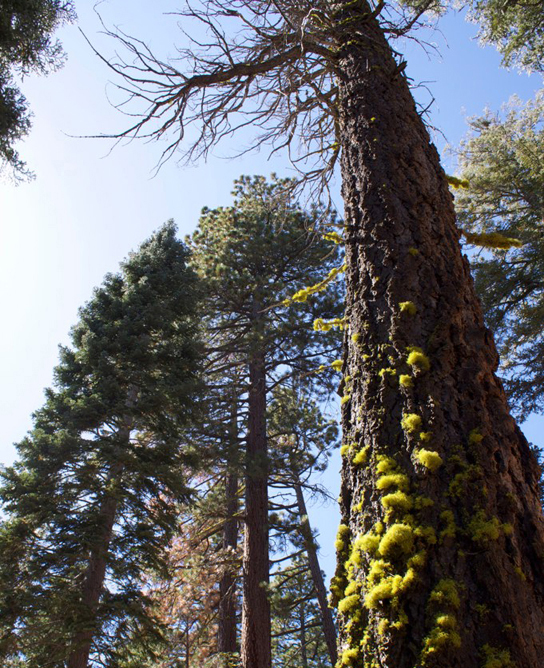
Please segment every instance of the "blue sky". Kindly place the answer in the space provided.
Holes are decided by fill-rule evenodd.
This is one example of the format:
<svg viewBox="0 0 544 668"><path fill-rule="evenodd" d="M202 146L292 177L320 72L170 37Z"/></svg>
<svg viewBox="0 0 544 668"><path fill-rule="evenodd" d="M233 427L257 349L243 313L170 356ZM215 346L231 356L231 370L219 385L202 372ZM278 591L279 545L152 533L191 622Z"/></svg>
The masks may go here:
<svg viewBox="0 0 544 668"><path fill-rule="evenodd" d="M2 241L0 248L0 295L5 321L0 333L0 350L3 381L0 390L0 463L9 464L16 455L12 443L20 440L31 425L30 414L43 403L43 388L50 385L59 343L66 343L68 331L77 320L77 309L87 300L106 272L117 270L118 262L166 220L174 217L182 235L194 230L202 206L229 205L232 180L241 174L289 174L287 160L282 155L270 160L265 152L229 162L221 148L206 162L186 169L170 160L155 177L153 169L160 156L160 145L136 142L114 148L108 140L75 138L84 135L115 132L125 126L126 120L108 101L116 96L107 67L94 55L77 27L81 28L103 54L112 54L116 45L99 34L101 25L90 3L76 1L79 24L63 28L59 35L69 58L64 69L47 77L28 77L21 85L35 116L31 134L20 146L20 153L37 176L34 181L17 185L0 181ZM408 58L407 74L416 83L424 82L434 98L430 120L445 136L434 136L439 150L444 151L446 141L455 146L466 130L465 117L480 114L486 106L496 111L513 93L527 100L542 84L540 78L499 68L500 58L492 47L480 48L475 38L477 27L465 22L462 15L451 13L439 21L439 30L422 35L439 50L426 51L412 42L396 45ZM181 38L174 17L163 14L175 10L178 5L169 0L150 3L146 0L104 0L98 7L107 25L116 25L126 32L142 38L161 56L173 55L175 42ZM332 506L320 540L330 567L336 523ZM544 419L534 417L522 426L530 441L544 447ZM414 92L424 105L431 99L423 86ZM338 462L334 461L327 480L336 485ZM454 171L454 157L444 153L446 169Z"/></svg>

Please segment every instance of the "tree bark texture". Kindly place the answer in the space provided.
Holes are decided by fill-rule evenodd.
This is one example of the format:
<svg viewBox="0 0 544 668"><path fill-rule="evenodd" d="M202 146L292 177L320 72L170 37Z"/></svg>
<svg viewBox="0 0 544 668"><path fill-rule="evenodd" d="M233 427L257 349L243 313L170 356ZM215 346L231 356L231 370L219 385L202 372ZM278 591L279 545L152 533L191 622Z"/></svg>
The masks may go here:
<svg viewBox="0 0 544 668"><path fill-rule="evenodd" d="M223 528L223 548L235 554L238 544L238 516L239 507L238 496L239 480L237 471L238 459L238 442L237 405L234 400L231 422L231 440L227 464L226 483L226 507L227 519ZM218 650L222 653L231 655L238 652L237 633L237 606L236 575L233 568L228 568L221 579L219 589L219 597Z"/></svg>
<svg viewBox="0 0 544 668"><path fill-rule="evenodd" d="M268 477L266 419L266 372L264 351L260 349L257 341L251 356L249 370L248 423L246 452L245 499L245 531L243 565L243 596L241 650L242 664L244 668L271 668L271 635L270 606L268 598L269 567L268 516ZM258 319L258 311L256 306L254 316Z"/></svg>
<svg viewBox="0 0 544 668"><path fill-rule="evenodd" d="M322 625L331 665L335 667L337 660L337 636L331 609L328 604L326 590L321 569L319 563L316 543L313 536L308 515L303 492L302 486L299 482L295 484L295 489L298 511L300 519L300 532L303 538L303 542L306 552L311 575L320 609Z"/></svg>
<svg viewBox="0 0 544 668"><path fill-rule="evenodd" d="M405 77L366 1L332 2L338 28L339 129L346 228L347 346L344 369L342 416L345 449L341 493L342 524L338 539L338 570L331 589L339 607L341 664L364 668L479 668L486 666L541 668L544 655L544 528L539 496L539 469L532 452L509 412L502 386L494 374L498 360L491 333L485 328L466 257L461 255L452 199L437 153L418 114Z"/></svg>
<svg viewBox="0 0 544 668"><path fill-rule="evenodd" d="M108 490L105 494L100 509L99 518L100 532L90 554L81 596L82 618L85 629L77 634L73 642L73 647L67 663L67 668L87 668L93 640L96 630L96 616L100 599L102 594L107 567L109 548L113 534L113 528L117 514L118 500L115 494L111 494L111 489L118 485L124 468L122 463L117 462L112 465L106 486ZM125 437L128 441L128 432ZM119 434L124 438L124 434Z"/></svg>

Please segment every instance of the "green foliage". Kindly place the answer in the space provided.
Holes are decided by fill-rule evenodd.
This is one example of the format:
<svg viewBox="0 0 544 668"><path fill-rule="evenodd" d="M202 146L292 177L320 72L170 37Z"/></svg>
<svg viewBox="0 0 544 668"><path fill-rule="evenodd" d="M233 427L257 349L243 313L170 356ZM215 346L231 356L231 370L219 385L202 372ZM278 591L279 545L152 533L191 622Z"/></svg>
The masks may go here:
<svg viewBox="0 0 544 668"><path fill-rule="evenodd" d="M30 121L27 103L14 81L14 75L26 75L32 72L43 74L62 65L63 61L63 53L59 42L52 39L52 35L61 24L74 18L71 2L60 0L7 0L2 2L0 13L0 164L9 165L18 178L30 175L13 145L27 134L30 128Z"/></svg>
<svg viewBox="0 0 544 668"><path fill-rule="evenodd" d="M460 163L462 174L470 183L468 189L457 192L455 202L461 227L479 235L498 235L511 239L519 239L522 244L510 245L508 252L496 247L474 258L473 263L477 289L481 297L487 322L494 332L501 357L502 368L508 393L519 415L523 417L533 411L542 411L544 407L544 269L544 238L542 234L544 199L544 92L540 91L534 100L524 104L513 97L502 116L485 115L471 120L471 133L462 143L460 149Z"/></svg>
<svg viewBox="0 0 544 668"><path fill-rule="evenodd" d="M1 498L6 516L0 535L0 656L24 656L26 667L63 666L75 638L86 628L95 634L94 651L113 660L127 637L140 637L144 647L153 644L160 635L160 626L150 613L148 597L140 587L143 572L165 569L164 552L176 526L176 502L188 498L183 471L194 457L180 446L195 400L199 362L195 320L197 284L195 275L187 267L187 249L175 237L175 226L169 222L123 264L121 274L109 275L80 314L79 322L71 332L72 347L61 348L60 362L55 371L56 388L47 390L45 406L34 414L34 428L18 446L19 461L2 472ZM90 564L104 558L106 581L95 580L101 595L95 606L90 604L85 592L91 577Z"/></svg>
<svg viewBox="0 0 544 668"><path fill-rule="evenodd" d="M524 70L544 72L544 13L540 2L527 2L523 0L512 0L508 2L501 0L469 0L463 4L469 6L469 19L481 26L479 37L483 43L491 43L495 45L503 56L503 65L508 66L516 65Z"/></svg>

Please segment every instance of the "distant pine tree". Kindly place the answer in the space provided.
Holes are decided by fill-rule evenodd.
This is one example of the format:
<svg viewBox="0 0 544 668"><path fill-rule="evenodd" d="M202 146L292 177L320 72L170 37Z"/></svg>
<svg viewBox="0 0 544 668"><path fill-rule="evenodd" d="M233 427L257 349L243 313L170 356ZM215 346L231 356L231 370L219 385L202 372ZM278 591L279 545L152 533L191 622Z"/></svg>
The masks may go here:
<svg viewBox="0 0 544 668"><path fill-rule="evenodd" d="M55 388L47 390L45 406L34 414L34 428L18 446L19 462L2 472L1 498L6 516L0 535L0 657L22 658L27 668L84 668L95 659L112 666L126 636L152 645L160 631L149 610L141 573L164 568L164 553L176 525L176 503L188 495L182 471L191 459L190 449L179 447L183 431L191 417L198 385L199 350L196 325L197 279L187 265L188 250L175 236L176 228L170 221L123 263L121 274L109 275L80 314L80 320L71 332L72 348L61 347L61 361L55 371Z"/></svg>

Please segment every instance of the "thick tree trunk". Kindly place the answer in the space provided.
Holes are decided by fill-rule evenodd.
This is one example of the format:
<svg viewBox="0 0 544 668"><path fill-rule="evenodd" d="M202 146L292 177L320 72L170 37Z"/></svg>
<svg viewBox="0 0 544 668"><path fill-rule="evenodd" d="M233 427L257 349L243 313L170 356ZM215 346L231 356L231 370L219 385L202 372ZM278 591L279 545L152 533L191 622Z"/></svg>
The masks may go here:
<svg viewBox="0 0 544 668"><path fill-rule="evenodd" d="M338 68L340 138L347 238L347 346L343 408L344 441L346 445L341 491L343 523L339 537L339 565L332 592L339 601L340 643L343 665L388 668L479 668L483 665L525 668L541 668L544 654L544 529L539 497L539 469L526 441L509 414L503 388L494 375L498 360L490 333L485 329L466 258L461 255L451 196L437 154L418 115L405 78L366 2L331 2L339 35Z"/></svg>
<svg viewBox="0 0 544 668"><path fill-rule="evenodd" d="M101 506L99 516L100 533L90 555L81 595L82 617L85 629L76 635L73 642L73 647L67 663L67 668L87 668L93 639L96 632L95 626L98 607L103 588L107 566L109 549L113 533L113 528L117 514L118 498L110 493L106 493ZM115 462L112 467L106 485L108 490L117 487L123 471L123 463Z"/></svg>
<svg viewBox="0 0 544 668"><path fill-rule="evenodd" d="M324 635L332 667L335 666L337 661L337 643L336 630L333 619L331 609L328 604L326 588L323 579L323 575L319 563L317 552L317 547L311 529L303 492L301 484L297 480L295 487L298 511L300 519L300 532L302 536L304 547L306 551L311 575L320 609Z"/></svg>
<svg viewBox="0 0 544 668"><path fill-rule="evenodd" d="M269 581L268 506L268 471L266 425L266 373L264 353L257 340L251 355L249 367L248 423L245 484L245 533L243 563L243 594L241 654L243 668L271 668L271 634L270 607L267 588ZM254 304L254 319L259 320L258 305ZM259 330L257 322L255 332Z"/></svg>
<svg viewBox="0 0 544 668"><path fill-rule="evenodd" d="M226 486L226 507L227 519L223 528L223 548L235 554L238 544L238 513L239 509L238 494L239 483L238 470L238 441L237 404L234 400L231 421L231 439L227 461ZM220 653L231 655L238 653L237 634L237 598L235 573L232 569L228 569L220 580L219 595L218 649Z"/></svg>

